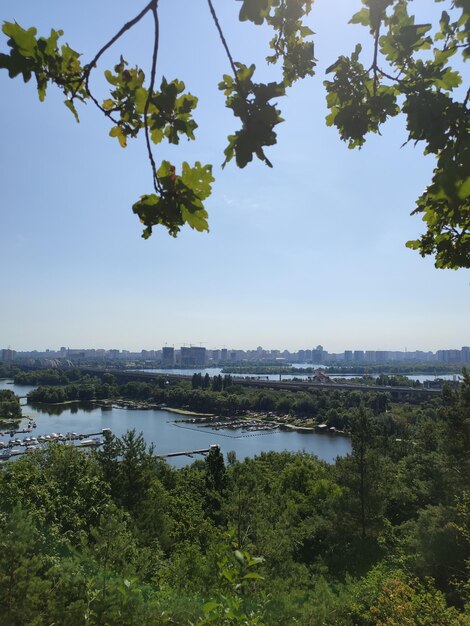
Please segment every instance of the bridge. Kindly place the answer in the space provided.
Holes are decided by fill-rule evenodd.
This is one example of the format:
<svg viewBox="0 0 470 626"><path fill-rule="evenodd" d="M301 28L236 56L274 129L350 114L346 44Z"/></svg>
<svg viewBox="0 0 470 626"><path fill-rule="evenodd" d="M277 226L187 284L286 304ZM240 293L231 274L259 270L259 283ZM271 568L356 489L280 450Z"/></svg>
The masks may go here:
<svg viewBox="0 0 470 626"><path fill-rule="evenodd" d="M294 381L263 380L250 378L235 377L231 378L235 384L251 387L278 390L300 391L321 390L356 391L364 393L388 393L394 400L401 401L411 399L423 401L441 395L441 389L433 389L402 386L362 385L338 382ZM132 381L147 382L155 382L163 378L169 381L189 381L193 378L191 374L183 375L168 373L158 373L127 370L118 370L91 368L81 368L82 371L91 375L100 376L106 373L112 374L118 382L128 382Z"/></svg>

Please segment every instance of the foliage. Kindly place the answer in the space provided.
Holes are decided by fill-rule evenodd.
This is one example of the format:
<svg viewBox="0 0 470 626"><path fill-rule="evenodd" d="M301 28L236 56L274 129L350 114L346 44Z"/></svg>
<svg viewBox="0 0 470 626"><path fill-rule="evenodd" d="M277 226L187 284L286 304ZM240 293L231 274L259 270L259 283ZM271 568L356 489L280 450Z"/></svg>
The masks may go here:
<svg viewBox="0 0 470 626"><path fill-rule="evenodd" d="M463 425L469 385L465 382L458 394L452 393L440 402L401 409L407 421L401 443L372 413L360 405L351 409L353 453L330 466L307 454L270 453L226 464L219 450L213 449L207 459L178 470L155 458L141 436L131 431L121 438L107 434L103 450L90 454L58 443L7 465L0 475L0 591L3 622L8 625L56 623L102 625L205 624L328 625L468 624L464 608L468 598L468 565L470 561L470 536L468 521L470 487L468 473L455 480L452 454L461 454L454 446L451 425Z"/></svg>
<svg viewBox="0 0 470 626"><path fill-rule="evenodd" d="M159 35L158 0L151 0L133 19L126 23L114 37L102 47L89 63L82 65L79 54L67 44L59 46L58 42L64 31L52 30L49 37L38 37L35 27L25 29L16 23L4 22L3 31L8 38L9 54L0 53L0 68L6 69L12 78L21 75L25 83L35 76L40 101L44 100L48 86L55 84L65 95L65 104L79 122L77 104L91 101L112 124L109 135L117 139L121 147L125 148L129 140L143 134L152 175L153 193L145 194L132 206L144 226L143 237L148 239L155 225L163 225L174 237L185 224L198 231L208 231L207 212L203 203L211 193L212 165L196 162L193 166L184 161L180 171L166 159L157 167L151 145L167 141L171 144L179 144L181 138L194 141L197 124L192 115L199 99L186 91L184 83L177 79L170 81L162 78L159 90L155 89ZM211 0L208 0L208 7L228 59L232 75L226 74L218 87L226 93L226 104L241 121L241 128L229 137L229 144L225 152L225 164L235 156L238 167L245 167L255 155L267 164L271 165L263 149L276 143L275 125L282 121L279 110L269 101L284 95L294 81L314 73L313 44L305 39L313 34L301 21L311 8L312 0L296 0L288 8L282 0L269 0L260 4L244 2L240 12L240 21L249 20L257 24L267 23L274 31L267 63L283 63L279 82L260 84L251 81L256 66L247 66L233 59ZM147 82L144 71L140 67L130 68L122 56L112 71L107 69L104 74L110 86L108 97L101 102L94 96L90 83L90 77L102 55L149 13L155 26L151 72Z"/></svg>
<svg viewBox="0 0 470 626"><path fill-rule="evenodd" d="M16 422L20 420L22 416L22 412L19 399L12 390L0 390L0 423L5 422Z"/></svg>
<svg viewBox="0 0 470 626"><path fill-rule="evenodd" d="M420 238L406 243L423 256L435 255L436 268L470 267L470 183L469 92L462 89L462 63L469 58L470 10L467 0L433 0L446 5L438 20L418 24L410 12L411 0L362 0L363 8L352 16L351 23L367 27L372 39L372 59L366 63L360 43L349 56L342 55L326 70L334 76L325 82L329 110L326 124L336 126L342 139L352 148L363 146L367 133L378 133L387 119L403 114L407 121L408 141L423 144L425 154L435 155L436 165L431 183L420 197L413 213L421 214L427 230ZM160 90L156 89L157 54L159 43L158 1L152 0L101 49L89 63L82 65L79 54L67 44L58 46L62 31L52 30L49 37L38 37L35 28L25 29L15 23L5 23L2 30L8 38L9 54L0 53L0 68L6 69L11 77L22 76L25 82L35 76L40 100L44 100L48 85L56 85L65 95L65 104L78 120L77 104L92 101L112 125L109 133L125 148L128 141L144 133L154 192L142 196L132 207L144 226L143 236L148 239L155 225L162 225L175 237L185 223L199 231L209 230L204 202L211 193L212 165L183 163L181 171L165 159L157 167L151 145L165 141L178 145L181 137L194 141L197 124L193 117L198 98L187 92L181 79L161 80ZM234 60L219 22L212 0L208 0L208 7L231 70L218 85L226 97L226 105L241 122L241 127L228 137L224 165L234 158L239 167L245 167L255 156L271 167L265 148L276 144L275 126L283 121L274 100L283 97L296 80L313 75L315 63L311 29L304 24L314 0L241 0L239 20L269 27L273 31L266 63L282 65L279 79L267 84L253 81L256 66ZM150 78L139 67L129 68L123 57L105 76L110 86L108 97L100 103L92 93L90 78L102 55L148 14L154 21L154 41Z"/></svg>
<svg viewBox="0 0 470 626"><path fill-rule="evenodd" d="M470 380L466 373L459 389L447 389L441 398L418 405L392 405L388 413L376 414L362 402L358 392L313 394L311 400L332 411L340 400L351 425L352 453L330 465L308 454L267 453L238 462L232 454L228 465L217 447L205 459L177 470L156 458L141 436L133 430L118 438L107 432L102 450L88 454L70 446L55 444L5 465L0 475L0 595L3 623L8 625L64 623L74 625L227 624L337 626L468 625L470 542L470 474L468 470L468 409ZM192 389L188 381L169 387L136 382L120 386L137 397L170 392L182 402L196 393L243 399L243 388L233 384L227 390ZM108 376L101 384L116 385ZM305 398L294 400L304 407Z"/></svg>
<svg viewBox="0 0 470 626"><path fill-rule="evenodd" d="M265 626L263 615L263 603L254 591L256 590L256 581L262 580L262 576L256 571L257 566L265 560L261 557L253 557L249 552L236 549L230 556L225 555L223 559L218 565L225 593L221 593L218 598L207 602L203 607L203 618L197 622L197 626L205 626L211 624L229 626L243 625L258 626Z"/></svg>
<svg viewBox="0 0 470 626"><path fill-rule="evenodd" d="M436 156L436 165L431 183L420 197L413 213L421 214L427 230L418 240L408 241L407 246L418 251L423 256L434 254L437 268L470 267L470 184L469 91L459 90L462 80L461 64L470 57L470 7L466 0L448 0L437 23L417 23L410 12L411 0L362 0L364 7L352 17L351 23L367 27L373 40L373 58L365 62L360 43L350 56L342 56L326 70L334 77L325 82L330 113L326 124L336 126L342 139L352 148L363 146L367 133L379 133L382 125L390 118L402 113L406 117L409 142L422 143L424 152Z"/></svg>

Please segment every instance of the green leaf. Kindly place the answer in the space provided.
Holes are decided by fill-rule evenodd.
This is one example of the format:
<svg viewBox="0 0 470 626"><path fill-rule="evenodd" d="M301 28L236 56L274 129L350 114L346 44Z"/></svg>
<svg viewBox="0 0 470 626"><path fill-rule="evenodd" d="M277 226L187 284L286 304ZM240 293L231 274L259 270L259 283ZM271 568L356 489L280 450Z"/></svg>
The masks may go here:
<svg viewBox="0 0 470 626"><path fill-rule="evenodd" d="M459 187L458 192L458 197L462 200L468 199L470 196L470 176L463 181ZM470 219L470 209L469 211L469 221Z"/></svg>
<svg viewBox="0 0 470 626"><path fill-rule="evenodd" d="M242 564L246 563L245 562L245 558L240 550L235 550L234 555L237 560Z"/></svg>
<svg viewBox="0 0 470 626"><path fill-rule="evenodd" d="M364 26L369 26L370 24L370 12L368 8L363 8L355 14L353 16L349 22L351 24L360 24Z"/></svg>
<svg viewBox="0 0 470 626"><path fill-rule="evenodd" d="M11 38L20 53L24 56L34 57L36 55L37 47L37 43L36 39L37 29L32 27L27 30L24 29L16 23L5 22L2 29L5 34Z"/></svg>
<svg viewBox="0 0 470 626"><path fill-rule="evenodd" d="M462 79L460 73L457 71L452 70L449 68L442 74L441 78L435 81L437 87L449 91L451 91L462 83Z"/></svg>
<svg viewBox="0 0 470 626"><path fill-rule="evenodd" d="M138 88L135 92L135 102L136 112L143 115L147 101L148 95L148 90L144 88Z"/></svg>
<svg viewBox="0 0 470 626"><path fill-rule="evenodd" d="M119 126L115 126L109 131L109 136L117 138L121 146L121 147L125 148L127 145L127 140L126 136L123 132L122 128Z"/></svg>
<svg viewBox="0 0 470 626"><path fill-rule="evenodd" d="M271 0L243 0L243 4L240 10L239 17L240 21L251 21L258 25L262 24L269 13L271 4Z"/></svg>
<svg viewBox="0 0 470 626"><path fill-rule="evenodd" d="M205 614L207 614L211 612L215 609L219 607L219 603L214 600L208 602L203 605L203 610Z"/></svg>
<svg viewBox="0 0 470 626"><path fill-rule="evenodd" d="M112 99L107 99L103 101L102 106L105 110L111 110L115 105L115 101Z"/></svg>
<svg viewBox="0 0 470 626"><path fill-rule="evenodd" d="M77 122L78 124L80 120L79 119L78 113L73 103L73 101L69 100L65 100L64 103L67 108L72 112Z"/></svg>
<svg viewBox="0 0 470 626"><path fill-rule="evenodd" d="M244 581L245 579L264 580L264 577L261 575L257 573L253 572L250 572L246 574L243 576Z"/></svg>

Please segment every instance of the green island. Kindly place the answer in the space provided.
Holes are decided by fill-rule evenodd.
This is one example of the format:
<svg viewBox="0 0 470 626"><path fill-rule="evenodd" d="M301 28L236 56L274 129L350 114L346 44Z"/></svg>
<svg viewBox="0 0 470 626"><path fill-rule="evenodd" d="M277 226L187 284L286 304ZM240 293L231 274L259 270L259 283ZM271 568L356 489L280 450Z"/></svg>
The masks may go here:
<svg viewBox="0 0 470 626"><path fill-rule="evenodd" d="M0 430L11 430L17 428L22 418L22 413L19 400L12 390L0 390Z"/></svg>
<svg viewBox="0 0 470 626"><path fill-rule="evenodd" d="M258 421L262 430L268 422L284 426L314 429L319 424L326 424L329 429L348 432L350 428L351 410L362 405L376 415L385 413L395 406L394 413L400 415L404 406L415 406L411 404L393 403L389 394L381 390L368 392L354 391L344 392L337 389L316 389L296 392L288 390L276 389L251 388L229 375L209 377L209 375L194 374L191 379L170 381L164 376L157 376L154 382L133 381L117 384L117 376L109 372L98 376L93 376L76 369L58 371L48 370L16 373L15 384L40 384L38 388L28 393L28 402L60 406L69 402L92 402L105 403L114 402L130 408L163 408L189 415L214 416L213 420L225 420L227 427L234 420Z"/></svg>

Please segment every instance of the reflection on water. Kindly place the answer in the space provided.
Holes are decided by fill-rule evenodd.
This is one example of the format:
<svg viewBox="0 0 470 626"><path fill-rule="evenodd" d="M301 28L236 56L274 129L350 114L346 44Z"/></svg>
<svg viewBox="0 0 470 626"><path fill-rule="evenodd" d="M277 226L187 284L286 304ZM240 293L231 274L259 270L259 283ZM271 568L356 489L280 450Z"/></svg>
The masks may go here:
<svg viewBox="0 0 470 626"><path fill-rule="evenodd" d="M85 402L71 402L69 403L60 404L34 403L28 403L23 410L23 414L30 414L29 409L33 409L36 414L56 415L59 416L65 412L69 412L72 414L76 414L80 412L89 413L97 409L93 403Z"/></svg>

